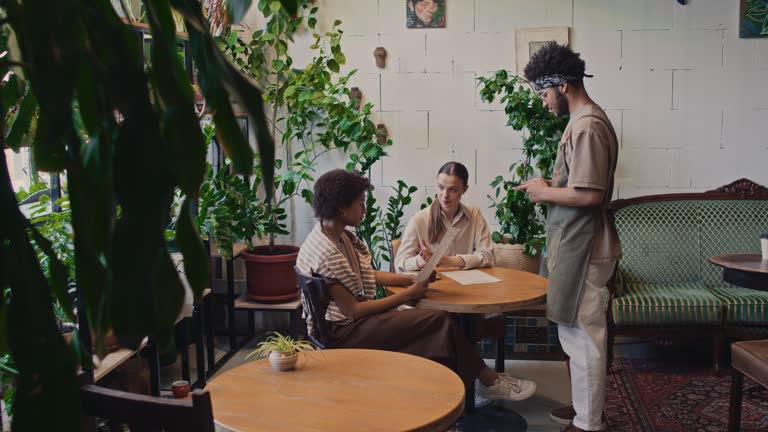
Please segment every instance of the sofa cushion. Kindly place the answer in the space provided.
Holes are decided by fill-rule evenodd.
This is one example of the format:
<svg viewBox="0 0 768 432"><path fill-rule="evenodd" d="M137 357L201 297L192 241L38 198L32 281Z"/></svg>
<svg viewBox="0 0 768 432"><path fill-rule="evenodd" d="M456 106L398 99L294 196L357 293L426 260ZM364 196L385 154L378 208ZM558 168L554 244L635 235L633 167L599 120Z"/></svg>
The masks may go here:
<svg viewBox="0 0 768 432"><path fill-rule="evenodd" d="M708 291L702 283L692 283L640 284L625 284L623 297L615 298L611 305L614 323L618 326L663 327L675 327L708 324L716 325L720 323L722 314L722 303L720 299Z"/></svg>
<svg viewBox="0 0 768 432"><path fill-rule="evenodd" d="M699 201L701 222L701 281L709 286L717 285L723 287L728 287L728 283L722 281L722 269L708 262L710 257L723 254L744 254L748 253L757 254L761 253L760 235L768 231L768 200L753 200L751 201Z"/></svg>
<svg viewBox="0 0 768 432"><path fill-rule="evenodd" d="M768 292L738 287L731 285L725 287L716 286L709 290L721 301L725 308L725 320L726 324L742 325L768 325Z"/></svg>
<svg viewBox="0 0 768 432"><path fill-rule="evenodd" d="M619 264L625 284L644 284L700 282L700 229L698 201L669 201L638 204L619 209L614 216L622 247L623 258Z"/></svg>

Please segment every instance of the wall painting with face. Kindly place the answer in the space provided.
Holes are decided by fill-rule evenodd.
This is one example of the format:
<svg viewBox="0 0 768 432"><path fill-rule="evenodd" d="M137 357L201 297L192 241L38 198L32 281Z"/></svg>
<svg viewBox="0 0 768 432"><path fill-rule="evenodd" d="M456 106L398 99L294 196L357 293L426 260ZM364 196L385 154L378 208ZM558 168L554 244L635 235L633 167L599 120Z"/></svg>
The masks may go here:
<svg viewBox="0 0 768 432"><path fill-rule="evenodd" d="M406 22L407 28L445 28L446 10L446 4L447 0L406 0Z"/></svg>

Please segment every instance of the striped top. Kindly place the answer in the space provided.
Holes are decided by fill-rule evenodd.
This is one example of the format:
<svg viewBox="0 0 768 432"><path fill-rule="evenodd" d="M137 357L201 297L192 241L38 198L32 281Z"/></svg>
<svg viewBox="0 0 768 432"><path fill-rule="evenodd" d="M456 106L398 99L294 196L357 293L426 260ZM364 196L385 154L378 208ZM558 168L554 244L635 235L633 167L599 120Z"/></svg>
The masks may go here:
<svg viewBox="0 0 768 432"><path fill-rule="evenodd" d="M330 283L341 283L351 294L357 298L361 295L370 300L374 299L376 284L374 269L371 264L371 256L365 244L356 237L354 233L346 230L344 234L349 242L345 241L346 245L352 245L352 255L357 258L359 263L360 273L356 272L340 248L322 232L321 224L317 223L301 246L297 260L296 266L303 274L320 276ZM344 325L352 322L352 318L346 316L338 307L335 302L331 301L326 314L326 320L339 325ZM313 328L311 317L308 312L309 309L302 293L302 302L304 306L304 315L309 329Z"/></svg>

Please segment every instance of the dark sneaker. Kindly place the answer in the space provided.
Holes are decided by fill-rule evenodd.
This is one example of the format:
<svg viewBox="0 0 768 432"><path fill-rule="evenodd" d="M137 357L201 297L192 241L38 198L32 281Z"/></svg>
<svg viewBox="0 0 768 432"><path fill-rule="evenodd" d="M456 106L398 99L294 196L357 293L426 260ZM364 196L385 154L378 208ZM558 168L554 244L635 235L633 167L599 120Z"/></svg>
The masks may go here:
<svg viewBox="0 0 768 432"><path fill-rule="evenodd" d="M571 425L572 422L576 415L573 405L569 405L567 406L552 410L550 413L550 419L557 423L564 425Z"/></svg>

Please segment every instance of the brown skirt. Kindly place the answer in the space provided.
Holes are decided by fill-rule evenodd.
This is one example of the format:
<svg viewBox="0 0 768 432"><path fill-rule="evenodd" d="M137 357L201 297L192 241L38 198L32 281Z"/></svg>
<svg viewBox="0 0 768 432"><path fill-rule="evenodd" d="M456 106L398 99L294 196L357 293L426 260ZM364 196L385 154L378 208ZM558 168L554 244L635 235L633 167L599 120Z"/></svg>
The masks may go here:
<svg viewBox="0 0 768 432"><path fill-rule="evenodd" d="M331 344L338 348L354 348L375 349L400 352L423 357L440 363L448 367L458 374L466 386L472 385L482 370L486 366L484 362L464 335L454 316L447 312L417 309L409 309L400 311L390 311L366 317L345 325L337 325L332 322L328 322Z"/></svg>

